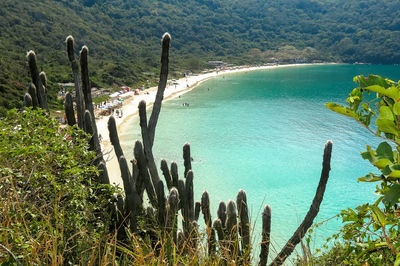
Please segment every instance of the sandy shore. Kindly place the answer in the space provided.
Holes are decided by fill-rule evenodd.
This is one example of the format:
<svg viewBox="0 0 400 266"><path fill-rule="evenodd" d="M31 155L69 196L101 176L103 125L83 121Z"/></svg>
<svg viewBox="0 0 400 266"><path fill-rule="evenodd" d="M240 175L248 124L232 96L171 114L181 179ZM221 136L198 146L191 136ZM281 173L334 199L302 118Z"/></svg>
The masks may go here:
<svg viewBox="0 0 400 266"><path fill-rule="evenodd" d="M234 69L229 69L221 71L216 71L204 74L190 76L186 78L182 78L176 81L175 85L170 85L165 89L163 102L173 99L191 90L203 82L211 78L222 75L227 74L250 71L272 69L298 66L315 65L313 64L292 64L288 65L276 65L252 67L242 67ZM151 107L154 102L157 90L157 86L140 92L140 95L133 95L125 100L122 108L123 112L123 117L119 118L116 118L116 124L119 132L124 125L128 124L134 117L138 115L138 105L141 100L145 100L147 104L147 108ZM117 184L121 183L117 160L115 158L113 149L109 139L109 134L107 124L109 116L103 116L96 120L98 132L102 137L102 149L106 156L107 166L111 180L110 181Z"/></svg>

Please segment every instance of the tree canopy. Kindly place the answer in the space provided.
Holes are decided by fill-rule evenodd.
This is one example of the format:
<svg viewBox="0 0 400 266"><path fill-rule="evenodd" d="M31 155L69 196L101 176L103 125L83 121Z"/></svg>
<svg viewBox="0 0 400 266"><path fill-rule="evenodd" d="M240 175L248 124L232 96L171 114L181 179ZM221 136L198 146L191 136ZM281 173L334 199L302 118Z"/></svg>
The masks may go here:
<svg viewBox="0 0 400 266"><path fill-rule="evenodd" d="M270 1L252 0L246 1L228 0L158 0L140 1L134 0L57 0L23 1L3 0L0 9L0 105L8 108L17 106L25 88L28 77L24 54L33 48L38 55L39 64L48 75L50 85L56 82L68 82L72 81L63 41L70 34L80 41L76 46L79 50L84 43L90 48L91 74L93 86L132 85L158 75L158 57L160 52L157 42L166 30L172 34L171 61L171 70L176 72L188 70L196 70L205 66L208 60L222 60L236 64L261 63L270 62L272 58L284 62L299 59L306 61L328 61L357 62L392 64L400 62L400 0L363 0L357 1L335 0L284 0Z"/></svg>

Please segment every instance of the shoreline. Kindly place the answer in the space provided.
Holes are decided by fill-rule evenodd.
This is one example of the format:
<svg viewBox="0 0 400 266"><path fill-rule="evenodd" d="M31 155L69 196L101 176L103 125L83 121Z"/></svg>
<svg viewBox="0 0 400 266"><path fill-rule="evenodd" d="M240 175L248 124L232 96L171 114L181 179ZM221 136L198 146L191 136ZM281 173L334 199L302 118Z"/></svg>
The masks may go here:
<svg viewBox="0 0 400 266"><path fill-rule="evenodd" d="M260 70L269 70L288 67L293 67L317 65L322 65L335 64L337 63L312 63L308 64L294 64L280 65L258 66L255 67L247 66L237 68L214 71L213 72L185 77L175 81L174 85L167 86L164 92L164 98L162 102L163 103L176 98L192 90L205 81L221 75L239 73ZM141 91L139 95L133 95L126 99L122 108L124 116L120 118L115 117L116 119L116 125L120 136L123 129L134 118L138 115L138 105L140 101L145 100L147 109L151 108L155 100L156 93L158 88L156 87L152 87L144 91ZM105 157L111 183L119 184L123 185L119 176L119 166L114 154L113 148L109 139L109 134L107 126L107 123L110 116L103 116L96 120L98 134L102 136L101 144L103 153Z"/></svg>

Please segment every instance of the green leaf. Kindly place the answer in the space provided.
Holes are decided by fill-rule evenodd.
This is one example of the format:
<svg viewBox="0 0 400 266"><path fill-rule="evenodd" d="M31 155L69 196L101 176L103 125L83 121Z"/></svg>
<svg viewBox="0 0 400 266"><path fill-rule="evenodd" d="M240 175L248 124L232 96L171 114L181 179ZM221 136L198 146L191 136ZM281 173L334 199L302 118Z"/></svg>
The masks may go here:
<svg viewBox="0 0 400 266"><path fill-rule="evenodd" d="M383 106L379 108L379 118L382 119L394 120L394 116L392 110L391 111L390 107L386 106Z"/></svg>
<svg viewBox="0 0 400 266"><path fill-rule="evenodd" d="M374 85L363 88L363 89L371 91L376 92L379 94L384 95L396 101L400 98L400 92L398 88L396 87L391 87L387 89L384 88L384 87L377 85Z"/></svg>
<svg viewBox="0 0 400 266"><path fill-rule="evenodd" d="M396 115L400 115L400 102L396 102L393 106L393 113Z"/></svg>
<svg viewBox="0 0 400 266"><path fill-rule="evenodd" d="M389 177L396 178L400 178L400 170L396 170L392 171L389 175Z"/></svg>
<svg viewBox="0 0 400 266"><path fill-rule="evenodd" d="M367 174L366 176L358 178L357 182L372 182L381 181L382 179L381 177L376 175L372 173Z"/></svg>
<svg viewBox="0 0 400 266"><path fill-rule="evenodd" d="M376 149L376 154L378 158L384 158L388 159L392 162L394 162L393 153L392 147L386 142L383 142L379 144L377 150Z"/></svg>
<svg viewBox="0 0 400 266"><path fill-rule="evenodd" d="M387 224L386 217L386 215L376 206L374 205L370 206L370 207L372 211L374 220L380 224L381 226L385 226Z"/></svg>
<svg viewBox="0 0 400 266"><path fill-rule="evenodd" d="M372 156L370 152L366 151L368 152L361 152L361 155L363 159L366 159L371 161L372 160Z"/></svg>
<svg viewBox="0 0 400 266"><path fill-rule="evenodd" d="M352 110L350 108L335 104L336 103L326 103L326 107L331 110L340 114L351 117L357 120L358 120L358 115Z"/></svg>
<svg viewBox="0 0 400 266"><path fill-rule="evenodd" d="M387 204L393 205L399 202L400 194L400 185L396 184L395 184L390 187L390 188L385 194L383 200L384 203Z"/></svg>
<svg viewBox="0 0 400 266"><path fill-rule="evenodd" d="M374 163L374 166L378 167L380 169L384 169L386 166L394 164L388 159L384 158L382 159L380 159Z"/></svg>
<svg viewBox="0 0 400 266"><path fill-rule="evenodd" d="M379 131L386 133L392 134L396 136L399 136L399 133L397 128L393 120L391 119L383 119L379 118L376 120L376 124L378 127Z"/></svg>

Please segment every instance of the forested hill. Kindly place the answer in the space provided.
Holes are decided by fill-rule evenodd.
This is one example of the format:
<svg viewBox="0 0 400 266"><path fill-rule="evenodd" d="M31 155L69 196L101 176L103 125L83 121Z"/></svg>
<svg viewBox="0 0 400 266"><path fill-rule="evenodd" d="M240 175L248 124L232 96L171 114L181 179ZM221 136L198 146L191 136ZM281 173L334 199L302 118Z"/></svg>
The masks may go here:
<svg viewBox="0 0 400 266"><path fill-rule="evenodd" d="M100 86L121 85L132 85L149 78L149 72L157 76L160 50L160 38L166 30L172 34L171 61L172 71L199 70L210 60L220 60L237 64L269 62L274 58L283 62L289 62L294 59L392 64L400 62L400 0L222 0L96 0L0 0L0 105L8 107L17 105L29 79L24 56L30 48L37 52L39 65L46 71L52 87L57 82L72 82L72 77L65 50L65 36L72 34L77 42L77 52L84 43L90 48L90 69L93 84Z"/></svg>

